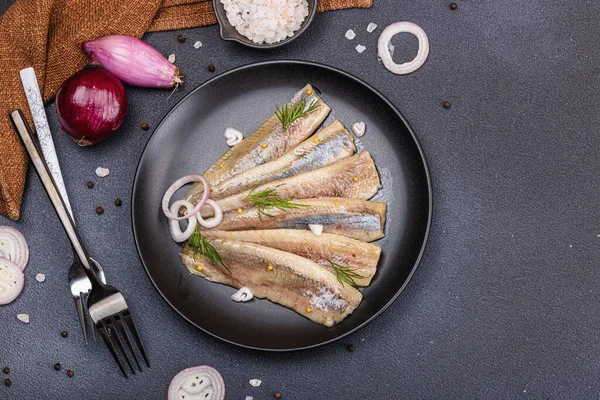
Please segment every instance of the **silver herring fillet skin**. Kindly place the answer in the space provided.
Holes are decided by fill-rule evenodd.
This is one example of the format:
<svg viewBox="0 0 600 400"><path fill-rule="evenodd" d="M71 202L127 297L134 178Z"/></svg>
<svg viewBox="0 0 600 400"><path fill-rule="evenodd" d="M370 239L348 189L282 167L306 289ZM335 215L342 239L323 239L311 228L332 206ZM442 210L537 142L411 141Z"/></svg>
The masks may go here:
<svg viewBox="0 0 600 400"><path fill-rule="evenodd" d="M266 298L273 302L287 307L313 321L328 327L340 322L354 311L363 299L361 293L348 285L342 286L333 274L312 261L290 253L251 243L219 239L207 239L213 245L229 268L231 273L221 265L215 266L200 254L194 256L193 250L186 246L181 254L182 261L191 273L202 277L210 281L220 283L237 288L248 286L256 298ZM272 268L268 269L269 264Z"/></svg>
<svg viewBox="0 0 600 400"><path fill-rule="evenodd" d="M362 277L353 279L358 286L368 286L376 272L378 263L381 253L381 249L378 245L363 242L347 237L325 233L318 235L306 230L279 229L275 230L239 231L205 231L204 236L209 239L222 239L254 243L294 254L312 260L334 274L336 273L330 262L346 267L353 272Z"/></svg>
<svg viewBox="0 0 600 400"><path fill-rule="evenodd" d="M216 200L230 196L252 188L260 184L283 179L302 173L318 169L353 155L356 151L352 137L341 122L337 120L304 141L280 158L247 170L211 187L211 199Z"/></svg>
<svg viewBox="0 0 600 400"><path fill-rule="evenodd" d="M215 230L233 231L275 229L309 229L308 224L318 224L323 225L323 232L336 234L353 238L361 241L370 242L382 238L385 221L386 204L381 202L373 202L364 200L332 197L334 198L315 198L294 200L293 202L304 205L296 208L281 210L274 208L266 209L273 217L264 216L260 219L257 207L246 208L240 214L236 211L225 213L222 221Z"/></svg>
<svg viewBox="0 0 600 400"><path fill-rule="evenodd" d="M276 159L287 153L317 130L330 112L330 107L321 99L312 86L308 84L294 95L289 103L297 104L304 98L306 106L314 102L317 106L315 111L301 118L296 119L287 130L283 131L281 123L275 113L255 131L241 142L226 152L210 167L202 175L212 187L229 178L249 169ZM203 194L203 184L194 184L184 198L195 205Z"/></svg>
<svg viewBox="0 0 600 400"><path fill-rule="evenodd" d="M351 157L319 169L285 179L268 183L217 201L224 213L246 207L252 207L254 204L244 199L252 192L259 193L268 189L275 189L280 199L299 198L337 197L367 200L374 196L381 187L379 175L369 152L365 151ZM205 207L202 211L203 217L209 217L213 215L213 208Z"/></svg>

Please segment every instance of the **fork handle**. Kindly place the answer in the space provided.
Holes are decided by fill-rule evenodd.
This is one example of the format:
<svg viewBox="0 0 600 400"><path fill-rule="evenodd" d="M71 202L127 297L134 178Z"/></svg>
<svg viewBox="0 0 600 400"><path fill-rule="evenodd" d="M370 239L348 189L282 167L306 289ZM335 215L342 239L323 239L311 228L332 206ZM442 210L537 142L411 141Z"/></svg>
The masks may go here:
<svg viewBox="0 0 600 400"><path fill-rule="evenodd" d="M55 209L76 254L93 286L103 286L96 275L92 270L90 260L76 229L73 221L54 180L51 175L47 165L43 160L39 146L32 136L31 130L21 110L15 110L10 113L10 118L22 142Z"/></svg>

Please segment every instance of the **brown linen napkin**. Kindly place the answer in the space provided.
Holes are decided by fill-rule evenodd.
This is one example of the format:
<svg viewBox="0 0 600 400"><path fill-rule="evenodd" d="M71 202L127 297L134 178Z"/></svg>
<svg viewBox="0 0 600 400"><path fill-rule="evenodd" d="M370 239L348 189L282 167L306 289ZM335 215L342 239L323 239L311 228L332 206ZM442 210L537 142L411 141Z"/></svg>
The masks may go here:
<svg viewBox="0 0 600 400"><path fill-rule="evenodd" d="M15 108L22 108L31 124L31 118L19 75L20 69L34 66L45 103L52 99L63 81L86 64L86 56L80 49L80 43L106 35L117 34L131 35L140 38L145 32L181 29L207 25L216 23L210 0L17 0L0 18L0 115L0 213L17 220L19 216L27 168L27 159L7 115ZM320 0L319 11L358 7L367 8L372 5L372 0Z"/></svg>

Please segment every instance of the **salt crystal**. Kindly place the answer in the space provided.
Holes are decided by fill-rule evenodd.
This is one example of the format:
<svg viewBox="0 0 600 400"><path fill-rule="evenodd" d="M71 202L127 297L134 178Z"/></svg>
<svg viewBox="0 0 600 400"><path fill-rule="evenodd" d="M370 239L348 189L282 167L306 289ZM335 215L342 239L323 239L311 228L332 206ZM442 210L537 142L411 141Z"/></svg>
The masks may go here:
<svg viewBox="0 0 600 400"><path fill-rule="evenodd" d="M309 228L312 232L314 234L318 236L319 236L322 234L323 230L323 225L317 224L308 224Z"/></svg>
<svg viewBox="0 0 600 400"><path fill-rule="evenodd" d="M262 381L258 379L251 379L250 381L249 379L249 384L253 387L259 387L262 383Z"/></svg>
<svg viewBox="0 0 600 400"><path fill-rule="evenodd" d="M29 315L27 314L17 314L17 319L26 324L28 324L30 321Z"/></svg>
<svg viewBox="0 0 600 400"><path fill-rule="evenodd" d="M44 274L40 273L38 273L35 278L37 281L41 283L45 281L45 279L46 279Z"/></svg>
<svg viewBox="0 0 600 400"><path fill-rule="evenodd" d="M95 171L96 175L99 177L104 177L108 176L110 172L108 168L98 167Z"/></svg>
<svg viewBox="0 0 600 400"><path fill-rule="evenodd" d="M369 23L367 27L367 31L370 33L371 33L376 29L378 25L374 23Z"/></svg>
<svg viewBox="0 0 600 400"><path fill-rule="evenodd" d="M168 57L168 61L173 64L175 63L175 54L170 54Z"/></svg>
<svg viewBox="0 0 600 400"><path fill-rule="evenodd" d="M253 400L253 397L251 396L247 396L246 395L245 400Z"/></svg>
<svg viewBox="0 0 600 400"><path fill-rule="evenodd" d="M356 36L355 32L351 29L350 29L345 33L345 37L349 40L353 40Z"/></svg>
<svg viewBox="0 0 600 400"><path fill-rule="evenodd" d="M366 125L365 122L361 122L363 121L359 122L358 122L352 125L352 130L357 137L362 137L365 133L366 129Z"/></svg>
<svg viewBox="0 0 600 400"><path fill-rule="evenodd" d="M201 46L202 48L202 42L200 41L196 41L194 44L194 48L199 49Z"/></svg>
<svg viewBox="0 0 600 400"><path fill-rule="evenodd" d="M359 53L363 53L366 49L366 47L362 45L357 45L356 47L356 51Z"/></svg>

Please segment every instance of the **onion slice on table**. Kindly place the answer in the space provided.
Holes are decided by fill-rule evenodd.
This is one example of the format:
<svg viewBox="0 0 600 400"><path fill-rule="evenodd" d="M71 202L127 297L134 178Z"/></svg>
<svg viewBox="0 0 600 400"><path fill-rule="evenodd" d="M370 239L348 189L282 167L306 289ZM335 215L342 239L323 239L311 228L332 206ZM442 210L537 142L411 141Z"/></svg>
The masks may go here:
<svg viewBox="0 0 600 400"><path fill-rule="evenodd" d="M192 400L196 399L207 400L223 400L225 397L225 385L222 377L217 370L209 366L199 366L186 369L178 373L171 382L168 389L168 400Z"/></svg>
<svg viewBox="0 0 600 400"><path fill-rule="evenodd" d="M188 219L188 225L185 231L183 233L180 226L180 221L176 220L169 220L169 227L170 233L172 237L175 242L182 242L190 238L196 228L197 222L196 218L192 217ZM180 200L173 203L170 210L175 215L182 206L186 208L187 212L186 216L194 209L193 205L189 202L184 200Z"/></svg>
<svg viewBox="0 0 600 400"><path fill-rule="evenodd" d="M201 213L196 213L196 217L200 225L205 228L213 228L221 223L223 219L223 215L221 207L212 199L207 199L206 204L213 208L214 212L214 217L210 218L211 219L206 220L202 218Z"/></svg>
<svg viewBox="0 0 600 400"><path fill-rule="evenodd" d="M191 218L191 217L195 216L206 203L209 196L209 189L207 181L200 175L187 175L174 182L165 193L162 202L162 209L165 216L171 220L175 220L179 221ZM169 207L170 200L174 193L183 186L193 182L202 182L204 187L204 193L200 202L186 215L181 217L177 217L177 214L172 213Z"/></svg>
<svg viewBox="0 0 600 400"><path fill-rule="evenodd" d="M381 33L378 43L378 54L386 68L392 73L401 75L410 73L415 71L421 67L427 59L429 52L429 40L424 30L413 22L395 22L389 26ZM388 46L391 42L391 38L400 33L409 33L414 35L418 40L419 48L416 56L412 61L401 64L397 64L393 61L391 52Z"/></svg>
<svg viewBox="0 0 600 400"><path fill-rule="evenodd" d="M26 241L22 234L17 230L11 227L5 226L0 226L0 252L4 258L6 258L19 266L21 270L24 270L27 265L29 258L29 249Z"/></svg>
<svg viewBox="0 0 600 400"><path fill-rule="evenodd" d="M15 300L22 291L24 284L24 275L19 265L5 258L0 258L0 305L8 304Z"/></svg>

